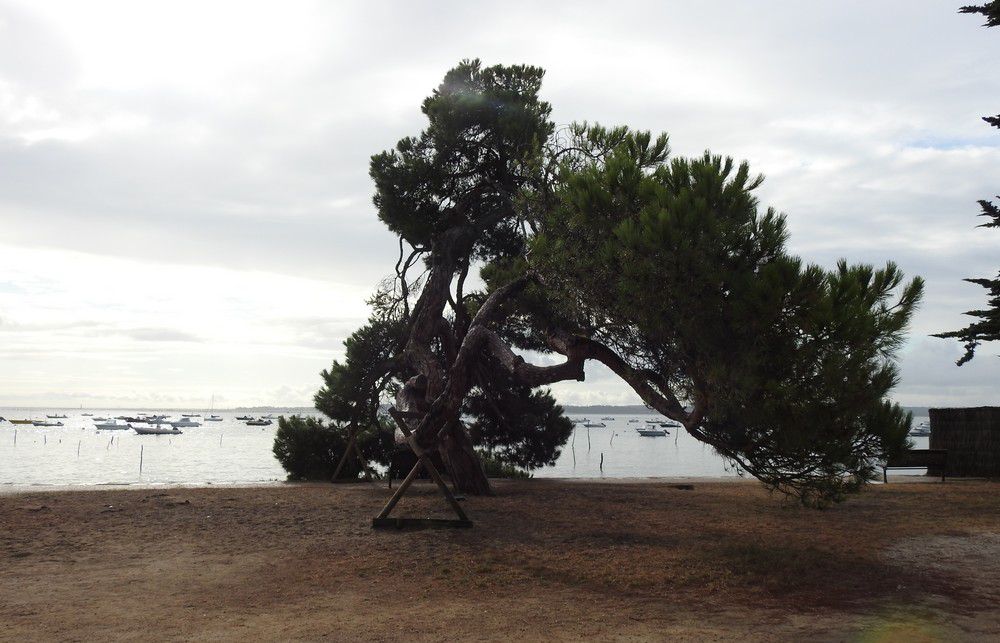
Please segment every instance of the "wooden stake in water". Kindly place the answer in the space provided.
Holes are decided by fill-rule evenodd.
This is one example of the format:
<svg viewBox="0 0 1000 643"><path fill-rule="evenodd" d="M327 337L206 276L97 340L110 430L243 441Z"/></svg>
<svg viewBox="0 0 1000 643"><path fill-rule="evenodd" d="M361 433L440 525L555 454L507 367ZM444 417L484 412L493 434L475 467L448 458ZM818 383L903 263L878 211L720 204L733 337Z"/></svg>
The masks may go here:
<svg viewBox="0 0 1000 643"><path fill-rule="evenodd" d="M219 445L220 447L222 446L222 442L223 436L220 432L220 440Z"/></svg>
<svg viewBox="0 0 1000 643"><path fill-rule="evenodd" d="M15 429L14 436L14 443L13 441L14 446L16 446L17 436L17 429Z"/></svg>
<svg viewBox="0 0 1000 643"><path fill-rule="evenodd" d="M603 453L601 453L600 458L600 463L599 468L602 473L603 471Z"/></svg>
<svg viewBox="0 0 1000 643"><path fill-rule="evenodd" d="M143 451L144 445L140 445L140 456L139 471L140 475L142 473L143 461Z"/></svg>
<svg viewBox="0 0 1000 643"><path fill-rule="evenodd" d="M79 460L80 452L80 447L82 443L82 440L79 440L78 443L78 447L77 456Z"/></svg>
<svg viewBox="0 0 1000 643"><path fill-rule="evenodd" d="M590 432L590 428L588 427L587 431L588 445L588 453L590 452L591 446Z"/></svg>

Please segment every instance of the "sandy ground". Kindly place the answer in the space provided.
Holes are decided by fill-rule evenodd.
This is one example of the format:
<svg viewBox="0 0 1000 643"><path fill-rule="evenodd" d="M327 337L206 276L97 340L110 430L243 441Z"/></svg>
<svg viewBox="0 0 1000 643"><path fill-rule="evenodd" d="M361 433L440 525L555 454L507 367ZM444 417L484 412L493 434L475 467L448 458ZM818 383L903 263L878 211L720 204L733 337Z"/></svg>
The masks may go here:
<svg viewBox="0 0 1000 643"><path fill-rule="evenodd" d="M389 494L385 488L363 485L293 485L251 488L94 490L0 495L0 639L7 640L507 640L997 640L1000 630L1000 485L984 482L950 481L945 484L894 484L878 486L829 511L807 510L764 492L755 482L694 482L691 490L660 482L615 483L534 480L498 483L498 496L464 501L476 526L471 530L371 531L369 522ZM447 517L443 502L429 486L418 486L396 511L402 515Z"/></svg>

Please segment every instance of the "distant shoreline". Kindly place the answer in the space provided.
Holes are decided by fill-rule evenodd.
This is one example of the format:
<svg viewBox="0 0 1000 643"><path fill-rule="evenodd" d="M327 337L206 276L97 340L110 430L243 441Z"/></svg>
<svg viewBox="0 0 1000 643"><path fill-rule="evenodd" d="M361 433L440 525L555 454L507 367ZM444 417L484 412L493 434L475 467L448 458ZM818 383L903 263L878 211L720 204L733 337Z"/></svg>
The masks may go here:
<svg viewBox="0 0 1000 643"><path fill-rule="evenodd" d="M5 411L73 411L80 412L103 411L156 411L229 413L252 412L278 412L288 414L319 414L319 411L311 407L263 406L245 406L229 408L171 407L150 406L136 407L116 407L96 406L88 407L34 406L0 406ZM642 405L561 405L566 415L593 414L618 415L659 415L659 412ZM904 410L912 412L916 416L927 416L928 406L903 406Z"/></svg>

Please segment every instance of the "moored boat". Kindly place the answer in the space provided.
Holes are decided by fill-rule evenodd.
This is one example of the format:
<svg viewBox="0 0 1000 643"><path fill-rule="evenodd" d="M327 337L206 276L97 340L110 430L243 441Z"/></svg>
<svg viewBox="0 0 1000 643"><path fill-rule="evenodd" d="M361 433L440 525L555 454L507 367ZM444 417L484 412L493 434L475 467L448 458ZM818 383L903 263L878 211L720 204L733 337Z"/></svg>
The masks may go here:
<svg viewBox="0 0 1000 643"><path fill-rule="evenodd" d="M46 415L47 418L52 419L67 419L68 416L64 414L53 414L51 415Z"/></svg>
<svg viewBox="0 0 1000 643"><path fill-rule="evenodd" d="M215 415L211 415L208 417L204 418L204 421L213 422L218 422L223 420L224 419L220 416Z"/></svg>
<svg viewBox="0 0 1000 643"><path fill-rule="evenodd" d="M584 423L583 427L592 428L604 428L608 425L602 422L595 423L589 422L588 423Z"/></svg>
<svg viewBox="0 0 1000 643"><path fill-rule="evenodd" d="M111 421L95 422L95 425L98 430L127 430L133 427L127 422L118 422L116 419Z"/></svg>
<svg viewBox="0 0 1000 643"><path fill-rule="evenodd" d="M138 435L164 435L162 434L178 435L183 433L177 428L168 428L161 426L149 426L145 427L137 426L133 426L132 428Z"/></svg>
<svg viewBox="0 0 1000 643"><path fill-rule="evenodd" d="M40 427L59 427L64 426L62 422L43 421L39 420L40 421L32 421L33 426Z"/></svg>
<svg viewBox="0 0 1000 643"><path fill-rule="evenodd" d="M660 437L668 435L669 433L666 429L643 428L638 428L636 429L640 436L649 437Z"/></svg>
<svg viewBox="0 0 1000 643"><path fill-rule="evenodd" d="M247 426L267 426L272 424L272 421L269 419L263 418L258 420L252 419L246 421Z"/></svg>
<svg viewBox="0 0 1000 643"><path fill-rule="evenodd" d="M30 419L11 419L8 421L14 424L32 424L34 421Z"/></svg>
<svg viewBox="0 0 1000 643"><path fill-rule="evenodd" d="M169 423L174 429L183 428L196 427L200 427L201 423L193 421L190 416L184 416L181 420Z"/></svg>

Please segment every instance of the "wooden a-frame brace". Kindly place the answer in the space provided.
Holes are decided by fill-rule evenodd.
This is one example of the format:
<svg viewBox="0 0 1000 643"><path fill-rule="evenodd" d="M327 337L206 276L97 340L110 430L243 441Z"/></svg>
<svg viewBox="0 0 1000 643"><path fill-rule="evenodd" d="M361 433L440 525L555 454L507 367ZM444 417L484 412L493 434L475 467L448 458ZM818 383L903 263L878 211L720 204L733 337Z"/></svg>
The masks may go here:
<svg viewBox="0 0 1000 643"><path fill-rule="evenodd" d="M430 458L417 442L406 422L406 418L422 418L424 414L417 412L402 412L390 406L389 413L406 438L409 445L416 455L418 460L378 515L372 521L372 528L439 527L453 527L464 528L473 527L472 523L455 497L445 483ZM459 519L405 518L392 518L388 516L420 472L420 467L424 467Z"/></svg>
<svg viewBox="0 0 1000 643"><path fill-rule="evenodd" d="M348 457L353 453L357 458L359 463L365 474L365 480L370 482L372 480L370 471L357 443L358 427L352 423L349 429L349 436L348 443L332 477L332 482L342 482L339 478L341 472L346 463Z"/></svg>

